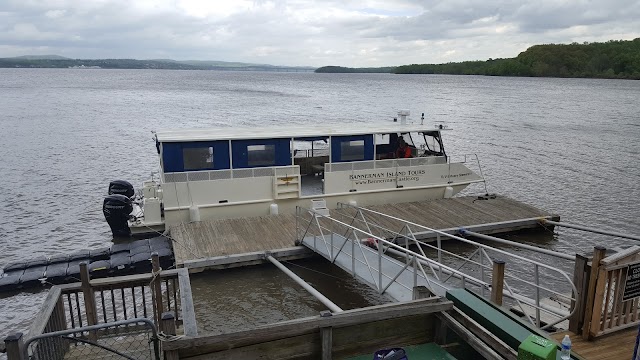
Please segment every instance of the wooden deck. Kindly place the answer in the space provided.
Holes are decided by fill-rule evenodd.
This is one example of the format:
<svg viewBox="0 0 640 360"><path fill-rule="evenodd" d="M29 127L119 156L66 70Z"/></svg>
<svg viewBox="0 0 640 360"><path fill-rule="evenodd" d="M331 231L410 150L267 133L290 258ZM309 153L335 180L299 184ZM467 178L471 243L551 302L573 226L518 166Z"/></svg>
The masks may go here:
<svg viewBox="0 0 640 360"><path fill-rule="evenodd" d="M199 222L177 224L170 227L171 237L175 240L174 248L177 266L183 265L186 261L248 253L270 251L294 246L296 221L295 215L291 214L231 219L208 220ZM500 196L494 199L480 200L474 196L447 199L383 205L367 207L370 209L404 219L408 221L436 229L456 229L462 227L482 233L496 233L512 231L527 228L537 227L535 219L546 216L554 216L547 212L511 199ZM372 218L381 226L391 229L400 230L397 223L389 219L373 215Z"/></svg>
<svg viewBox="0 0 640 360"><path fill-rule="evenodd" d="M569 331L555 333L551 336L559 342L561 342L565 334L569 334L572 342L572 351L584 358L586 360L610 360L631 359L632 357L635 344L636 336L638 332L637 328L633 327L619 332L597 338L591 341L586 341L582 339L581 335L577 335Z"/></svg>

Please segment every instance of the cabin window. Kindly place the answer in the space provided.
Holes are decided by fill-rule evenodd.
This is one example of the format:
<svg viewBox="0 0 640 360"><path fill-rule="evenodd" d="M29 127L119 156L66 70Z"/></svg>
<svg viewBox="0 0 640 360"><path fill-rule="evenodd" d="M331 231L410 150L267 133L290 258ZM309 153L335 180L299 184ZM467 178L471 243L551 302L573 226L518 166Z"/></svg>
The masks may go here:
<svg viewBox="0 0 640 360"><path fill-rule="evenodd" d="M211 147L183 148L183 154L184 170L195 170L212 169L214 166L214 148L210 146Z"/></svg>
<svg viewBox="0 0 640 360"><path fill-rule="evenodd" d="M336 136L331 137L331 162L360 161L373 160L375 150L373 144L373 134L369 135Z"/></svg>
<svg viewBox="0 0 640 360"><path fill-rule="evenodd" d="M288 166L292 164L291 153L291 139L256 139L254 140L235 140L231 141L232 149L233 168L249 168L260 167L283 166Z"/></svg>
<svg viewBox="0 0 640 360"><path fill-rule="evenodd" d="M364 160L364 140L357 140L353 141L345 141L341 142L341 159L344 161L359 161Z"/></svg>
<svg viewBox="0 0 640 360"><path fill-rule="evenodd" d="M162 155L162 165L164 173L173 172L195 171L210 170L230 169L229 149L229 141L204 141L202 142L186 142L182 143L178 142L161 143Z"/></svg>
<svg viewBox="0 0 640 360"><path fill-rule="evenodd" d="M267 145L251 145L247 146L247 151L248 161L247 163L249 167L266 166L274 166L276 162L275 155L275 145L271 144Z"/></svg>

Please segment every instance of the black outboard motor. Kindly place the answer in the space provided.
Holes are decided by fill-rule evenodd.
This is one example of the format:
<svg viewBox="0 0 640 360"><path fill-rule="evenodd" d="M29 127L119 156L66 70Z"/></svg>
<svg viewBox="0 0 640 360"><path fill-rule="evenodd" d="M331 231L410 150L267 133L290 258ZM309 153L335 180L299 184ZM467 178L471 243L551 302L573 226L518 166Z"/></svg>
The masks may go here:
<svg viewBox="0 0 640 360"><path fill-rule="evenodd" d="M114 180L109 185L108 194L111 195L116 194L123 195L129 198L133 197L135 193L134 188L132 184L126 181L122 180Z"/></svg>
<svg viewBox="0 0 640 360"><path fill-rule="evenodd" d="M112 231L114 237L129 237L131 234L128 224L129 215L133 209L131 199L125 195L115 194L111 194L104 199L103 206L103 213ZM111 192L111 185L110 190Z"/></svg>

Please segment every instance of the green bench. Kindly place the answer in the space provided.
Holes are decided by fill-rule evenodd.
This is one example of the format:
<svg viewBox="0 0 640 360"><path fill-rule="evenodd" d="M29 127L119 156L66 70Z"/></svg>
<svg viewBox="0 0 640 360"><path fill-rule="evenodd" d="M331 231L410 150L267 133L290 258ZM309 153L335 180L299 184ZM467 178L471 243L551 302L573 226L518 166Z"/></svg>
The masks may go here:
<svg viewBox="0 0 640 360"><path fill-rule="evenodd" d="M453 289L446 292L446 298L452 301L455 307L464 313L501 340L513 349L517 351L520 344L532 334L542 337L556 344L558 350L556 359L560 359L560 347L556 341L552 339L544 332L524 322L524 321L500 307L465 289ZM582 358L572 353L572 359L580 359Z"/></svg>

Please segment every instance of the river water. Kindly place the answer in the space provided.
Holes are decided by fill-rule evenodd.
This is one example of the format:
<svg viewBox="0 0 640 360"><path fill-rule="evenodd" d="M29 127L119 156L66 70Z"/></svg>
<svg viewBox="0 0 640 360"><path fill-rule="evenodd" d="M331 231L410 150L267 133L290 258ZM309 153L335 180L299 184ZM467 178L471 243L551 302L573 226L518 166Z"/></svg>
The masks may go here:
<svg viewBox="0 0 640 360"><path fill-rule="evenodd" d="M390 121L400 108L411 110L413 121L419 121L419 113L424 112L427 121L444 121L454 130L444 133L445 148L450 155L478 153L490 192L508 196L561 215L563 220L637 234L640 230L640 161L640 82L615 80L522 78L372 74L267 73L241 72L66 69L0 69L0 175L0 264L111 244L110 230L102 218L101 205L111 179L129 179L137 188L158 166L151 130L161 129L243 125L252 126L358 123L364 125ZM218 301L235 306L235 313L257 306L265 310L260 320L241 320L238 324L269 322L315 314L321 306L279 273L264 269L228 272L222 278L193 277L195 292L209 281L227 285ZM47 292L33 291L0 296L0 337L11 330L25 330ZM542 240L545 247L569 253L588 251L595 243L610 246L629 245L629 241L560 229ZM343 306L352 307L385 301L376 294L349 281L342 281L335 291ZM329 291L339 275L321 264L303 264L312 270L302 269L316 286ZM212 320L201 329L212 333L223 330L225 321ZM266 284L262 290L252 286L242 288L247 277ZM218 312L208 303L197 304L199 314ZM485 192L482 187L475 186L465 193ZM233 292L243 295L230 300L225 296Z"/></svg>

